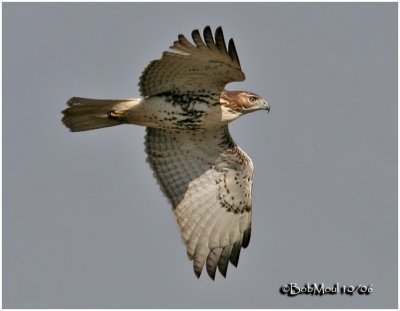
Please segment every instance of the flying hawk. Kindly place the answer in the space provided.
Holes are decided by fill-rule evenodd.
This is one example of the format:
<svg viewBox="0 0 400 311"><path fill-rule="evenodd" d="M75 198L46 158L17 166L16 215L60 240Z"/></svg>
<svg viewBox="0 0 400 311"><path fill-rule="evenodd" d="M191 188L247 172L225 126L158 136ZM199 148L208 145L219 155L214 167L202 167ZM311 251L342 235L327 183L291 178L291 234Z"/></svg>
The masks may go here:
<svg viewBox="0 0 400 311"><path fill-rule="evenodd" d="M141 75L139 85L142 98L115 100L103 100L73 97L66 104L70 107L63 111L62 121L72 132L89 130L123 124L133 124L146 126L145 147L147 158L162 191L170 202L184 242L186 246L189 259L193 261L194 272L199 278L205 264L209 276L214 280L217 268L225 278L229 261L237 267L241 249L248 246L251 233L253 164L250 158L235 144L228 130L228 124L242 115L262 109L269 111L270 107L264 99L258 95L244 91L230 91L224 90L225 85L234 81L242 81L246 78L242 70L233 40L231 38L226 48L222 27L216 28L215 40L209 26L204 28L203 39L197 29L191 33L194 44L180 34L169 50L164 52L161 59L150 62Z"/></svg>

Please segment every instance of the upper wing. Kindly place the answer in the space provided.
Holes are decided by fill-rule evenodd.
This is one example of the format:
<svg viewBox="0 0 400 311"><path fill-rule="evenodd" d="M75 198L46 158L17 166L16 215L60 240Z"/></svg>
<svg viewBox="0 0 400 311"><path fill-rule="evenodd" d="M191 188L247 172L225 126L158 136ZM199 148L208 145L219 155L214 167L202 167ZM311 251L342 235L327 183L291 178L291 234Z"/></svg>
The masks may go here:
<svg viewBox="0 0 400 311"><path fill-rule="evenodd" d="M234 144L226 127L214 132L199 133L192 131L177 131L147 128L146 145L147 158L162 189L173 205L174 213L180 229L182 237L187 247L188 256L192 260L195 273L199 277L205 264L210 277L214 280L217 267L225 277L229 261L237 267L241 247L245 247L249 244L251 229L251 194L253 166L249 157Z"/></svg>
<svg viewBox="0 0 400 311"><path fill-rule="evenodd" d="M243 81L245 76L241 69L239 60L233 40L229 39L228 50L226 47L223 34L221 27L217 28L214 41L210 27L208 25L204 30L204 42L197 29L192 32L192 36L195 46L191 43L182 35L178 35L178 41L175 41L170 48L178 52L164 52L161 59L152 61L146 68L141 75L139 84L140 90L142 96L150 96L168 92L181 92L206 90L218 94L222 91L227 83L235 81Z"/></svg>

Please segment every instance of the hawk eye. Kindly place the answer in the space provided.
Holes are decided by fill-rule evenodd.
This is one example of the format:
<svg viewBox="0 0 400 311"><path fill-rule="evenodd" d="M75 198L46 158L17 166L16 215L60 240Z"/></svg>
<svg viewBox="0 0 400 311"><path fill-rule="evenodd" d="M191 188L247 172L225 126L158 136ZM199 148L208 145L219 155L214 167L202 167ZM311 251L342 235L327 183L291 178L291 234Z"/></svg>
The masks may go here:
<svg viewBox="0 0 400 311"><path fill-rule="evenodd" d="M249 98L249 100L252 104L253 103L257 100L257 97L253 96Z"/></svg>

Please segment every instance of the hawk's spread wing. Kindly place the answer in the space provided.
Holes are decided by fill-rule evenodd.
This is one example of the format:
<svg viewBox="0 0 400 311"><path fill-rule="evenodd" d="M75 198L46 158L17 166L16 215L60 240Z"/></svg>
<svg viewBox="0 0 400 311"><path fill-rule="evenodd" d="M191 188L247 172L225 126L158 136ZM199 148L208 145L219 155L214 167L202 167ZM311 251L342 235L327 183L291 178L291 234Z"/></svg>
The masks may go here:
<svg viewBox="0 0 400 311"><path fill-rule="evenodd" d="M147 128L146 144L147 159L163 191L173 205L175 216L181 231L182 237L187 247L188 257L193 260L195 274L199 277L205 264L208 274L214 279L217 267L225 277L229 261L237 267L241 247L245 247L249 244L251 228L251 194L253 167L251 160L232 140L226 127L213 131L202 132L192 131L182 131Z"/></svg>
<svg viewBox="0 0 400 311"><path fill-rule="evenodd" d="M199 92L214 93L219 96L227 83L235 81L243 81L245 76L241 69L238 57L233 40L229 39L228 50L225 44L223 33L221 27L217 28L214 41L210 27L204 28L204 42L197 29L192 32L192 37L195 45L189 42L183 35L179 35L178 40L174 42L170 48L177 52L164 52L162 58L151 62L141 75L139 84L141 95L145 97L161 94L167 92L183 92L192 91Z"/></svg>

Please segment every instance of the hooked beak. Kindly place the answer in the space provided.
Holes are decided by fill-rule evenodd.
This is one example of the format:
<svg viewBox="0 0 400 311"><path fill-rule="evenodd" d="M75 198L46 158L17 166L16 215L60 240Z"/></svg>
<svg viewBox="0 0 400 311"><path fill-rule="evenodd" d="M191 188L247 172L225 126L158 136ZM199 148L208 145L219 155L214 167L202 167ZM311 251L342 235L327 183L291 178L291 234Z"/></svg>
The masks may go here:
<svg viewBox="0 0 400 311"><path fill-rule="evenodd" d="M266 110L269 114L270 109L270 105L264 100L259 100L256 105L249 108L243 110L243 113L248 113L260 110Z"/></svg>
<svg viewBox="0 0 400 311"><path fill-rule="evenodd" d="M270 106L265 100L263 104L261 107L261 109L263 109L267 111L268 114L270 110Z"/></svg>

